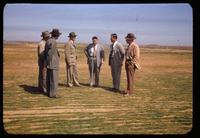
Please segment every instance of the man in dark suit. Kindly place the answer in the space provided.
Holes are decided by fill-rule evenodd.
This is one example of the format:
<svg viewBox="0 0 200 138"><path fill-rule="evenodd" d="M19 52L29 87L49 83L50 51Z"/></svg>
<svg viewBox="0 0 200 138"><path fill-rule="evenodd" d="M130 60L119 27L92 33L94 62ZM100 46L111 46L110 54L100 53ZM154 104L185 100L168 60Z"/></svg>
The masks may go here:
<svg viewBox="0 0 200 138"><path fill-rule="evenodd" d="M111 38L110 39L112 43L110 46L109 62L110 68L111 66L111 71L113 83L113 91L118 92L120 92L119 88L120 86L121 73L121 69L123 64L124 59L124 55L125 53L123 45L117 41L117 34L111 34Z"/></svg>
<svg viewBox="0 0 200 138"><path fill-rule="evenodd" d="M51 33L51 38L46 42L45 49L45 57L47 65L47 92L49 97L52 98L59 98L58 94L57 96L58 79L59 62L60 55L58 50L56 46L56 41L61 34L59 31L59 29L53 29Z"/></svg>

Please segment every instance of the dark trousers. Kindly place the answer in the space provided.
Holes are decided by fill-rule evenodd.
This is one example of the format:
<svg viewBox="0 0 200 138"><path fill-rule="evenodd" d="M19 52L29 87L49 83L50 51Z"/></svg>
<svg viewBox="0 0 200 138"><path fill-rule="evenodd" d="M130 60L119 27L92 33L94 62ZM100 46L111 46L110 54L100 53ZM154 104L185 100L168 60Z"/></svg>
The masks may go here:
<svg viewBox="0 0 200 138"><path fill-rule="evenodd" d="M47 71L43 57L39 57L38 62L39 69L38 74L39 72L38 77L38 87L41 92L46 92L46 73Z"/></svg>
<svg viewBox="0 0 200 138"><path fill-rule="evenodd" d="M133 92L134 78L135 70L134 66L131 65L126 62L125 63L125 67L127 79L127 91L125 91L129 94L132 94Z"/></svg>
<svg viewBox="0 0 200 138"><path fill-rule="evenodd" d="M56 96L57 92L58 84L58 70L54 69L47 69L47 92L49 97L51 97Z"/></svg>
<svg viewBox="0 0 200 138"><path fill-rule="evenodd" d="M117 65L111 64L110 67L111 67L111 71L113 84L113 88L114 88L118 90L119 90L120 86L121 72L122 65L121 67L121 65Z"/></svg>

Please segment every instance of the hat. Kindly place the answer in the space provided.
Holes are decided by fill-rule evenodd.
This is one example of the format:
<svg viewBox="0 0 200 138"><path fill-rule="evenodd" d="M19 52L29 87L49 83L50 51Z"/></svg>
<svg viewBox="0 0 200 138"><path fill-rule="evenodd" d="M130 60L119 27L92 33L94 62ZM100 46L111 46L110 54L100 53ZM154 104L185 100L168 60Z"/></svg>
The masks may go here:
<svg viewBox="0 0 200 138"><path fill-rule="evenodd" d="M55 28L51 31L53 32L49 32L53 35L54 35L58 36L62 34L62 33L59 32L59 29Z"/></svg>
<svg viewBox="0 0 200 138"><path fill-rule="evenodd" d="M98 39L98 37L97 36L93 36L92 39Z"/></svg>
<svg viewBox="0 0 200 138"><path fill-rule="evenodd" d="M135 35L132 33L128 33L126 37L124 38L131 38L136 39Z"/></svg>
<svg viewBox="0 0 200 138"><path fill-rule="evenodd" d="M76 32L70 32L68 37L75 37L78 36L74 33Z"/></svg>
<svg viewBox="0 0 200 138"><path fill-rule="evenodd" d="M41 37L50 37L50 33L47 31L43 31L41 35Z"/></svg>

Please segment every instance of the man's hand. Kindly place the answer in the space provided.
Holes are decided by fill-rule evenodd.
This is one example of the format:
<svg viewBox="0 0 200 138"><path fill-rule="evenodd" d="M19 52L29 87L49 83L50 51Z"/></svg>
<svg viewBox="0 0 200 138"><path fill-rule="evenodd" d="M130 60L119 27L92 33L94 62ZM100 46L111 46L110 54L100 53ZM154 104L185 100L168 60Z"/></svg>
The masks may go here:
<svg viewBox="0 0 200 138"><path fill-rule="evenodd" d="M104 62L102 58L102 60L102 65Z"/></svg>

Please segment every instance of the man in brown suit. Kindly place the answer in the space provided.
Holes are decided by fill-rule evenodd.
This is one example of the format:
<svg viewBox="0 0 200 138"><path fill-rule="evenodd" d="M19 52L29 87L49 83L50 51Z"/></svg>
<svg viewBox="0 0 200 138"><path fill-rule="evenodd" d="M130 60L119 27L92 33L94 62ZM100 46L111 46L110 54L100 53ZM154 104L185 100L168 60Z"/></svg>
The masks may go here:
<svg viewBox="0 0 200 138"><path fill-rule="evenodd" d="M72 87L73 85L78 86L80 86L78 79L77 65L77 61L76 48L75 41L77 34L76 36L75 32L71 32L70 34L69 32L69 39L67 43L66 43L64 48L65 50L65 60L66 64L67 80L67 85L68 87Z"/></svg>
<svg viewBox="0 0 200 138"><path fill-rule="evenodd" d="M44 54L45 46L46 42L50 37L50 33L48 31L44 31L41 36L42 38L43 39L39 42L37 51L38 53L38 64L39 68L38 83L38 87L40 91L40 92L44 92L44 93L48 92L46 90L46 66Z"/></svg>
<svg viewBox="0 0 200 138"><path fill-rule="evenodd" d="M140 54L139 46L137 44L134 40L136 39L135 35L132 33L128 33L126 37L125 36L126 41L128 44L128 46L126 50L125 57L126 61L125 62L125 67L127 78L127 89L124 94L124 96L128 96L132 94L133 92L134 77L135 71L136 69L140 69L140 66L138 62Z"/></svg>

